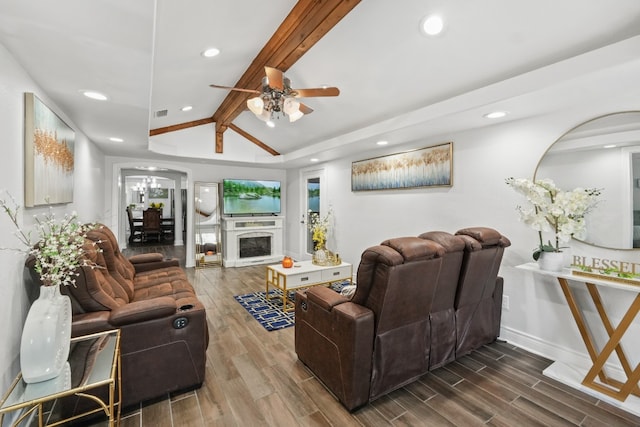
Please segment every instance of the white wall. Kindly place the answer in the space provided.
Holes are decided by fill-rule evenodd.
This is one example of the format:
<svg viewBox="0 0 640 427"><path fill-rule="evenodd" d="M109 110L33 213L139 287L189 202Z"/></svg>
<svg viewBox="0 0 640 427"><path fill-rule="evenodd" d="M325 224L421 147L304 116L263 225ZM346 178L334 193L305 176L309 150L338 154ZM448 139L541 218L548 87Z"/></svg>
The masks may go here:
<svg viewBox="0 0 640 427"><path fill-rule="evenodd" d="M532 177L538 162L545 151L558 137L578 123L606 112L625 110L629 106L622 102L620 106L593 105L551 115L516 121L461 133L445 135L400 147L372 150L359 156L313 166L325 168L329 186L325 196L335 212L335 230L327 245L329 249L340 253L344 260L357 266L363 250L388 238L402 236L414 236L426 231L437 230L452 232L467 226L487 226L497 229L511 240L512 246L506 250L500 274L505 278L504 294L510 296L510 310L503 311L502 338L557 360L583 363L588 356L557 282L535 277L514 267L532 260L531 254L537 243L537 233L520 222L514 207L527 202L505 184L505 177ZM365 192L352 192L350 188L350 170L352 161L441 143L453 140L453 186L449 188L417 189ZM288 171L288 198L287 225L291 227L286 245L290 253L300 255L299 230L301 170ZM637 258L637 252L609 250L572 242L568 253L629 261ZM603 291L605 303L616 324L628 305L629 295ZM629 354L640 354L640 342L627 344ZM628 336L637 336L640 321L635 321ZM577 288L580 302L585 303L587 295L581 288ZM588 318L594 320L596 315L593 308L588 308ZM602 336L602 331L595 330L596 336Z"/></svg>
<svg viewBox="0 0 640 427"><path fill-rule="evenodd" d="M33 92L50 108L56 112L62 119L76 131L75 138L74 204L54 206L54 211L59 215L75 210L83 221L103 220L105 212L103 201L103 168L104 156L87 138L69 118L49 100L45 92L34 83L27 73L4 47L0 45L0 113L3 122L0 128L0 143L2 147L2 154L0 158L0 188L7 190L22 206L24 202L23 193L24 183L23 174L24 92ZM11 251L0 251L0 269L2 276L0 283L0 323L2 327L0 333L0 390L5 391L19 370L19 345L22 328L28 308L28 302L23 283L23 270L24 256ZM21 248L13 234L15 229L4 212L0 212L0 247ZM34 208L25 210L18 219L24 227L29 228L32 223L32 215L43 212L46 208Z"/></svg>

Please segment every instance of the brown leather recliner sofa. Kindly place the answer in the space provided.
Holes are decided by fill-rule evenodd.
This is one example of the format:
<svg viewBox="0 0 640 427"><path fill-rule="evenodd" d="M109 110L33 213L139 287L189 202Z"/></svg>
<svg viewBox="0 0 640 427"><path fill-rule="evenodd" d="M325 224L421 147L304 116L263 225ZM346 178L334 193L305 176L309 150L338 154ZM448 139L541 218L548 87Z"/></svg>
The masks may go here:
<svg viewBox="0 0 640 427"><path fill-rule="evenodd" d="M205 309L177 260L165 260L161 254L141 254L127 259L120 251L116 238L106 226L100 226L87 233L86 256L94 263L94 267L82 267L75 285L63 289L71 298L73 310L72 335L77 336L117 328L121 329L122 406L126 407L147 400L163 396L170 392L199 387L204 380L208 333ZM95 251L96 245L102 251Z"/></svg>
<svg viewBox="0 0 640 427"><path fill-rule="evenodd" d="M461 229L454 235L443 232L424 233L418 237L404 237L387 240L363 251L357 273L357 288L351 300L325 287L315 287L296 293L295 350L299 358L348 410L353 410L417 379L426 373L495 340L499 334L503 281L497 274L505 247L510 245L510 241L495 230L485 227Z"/></svg>

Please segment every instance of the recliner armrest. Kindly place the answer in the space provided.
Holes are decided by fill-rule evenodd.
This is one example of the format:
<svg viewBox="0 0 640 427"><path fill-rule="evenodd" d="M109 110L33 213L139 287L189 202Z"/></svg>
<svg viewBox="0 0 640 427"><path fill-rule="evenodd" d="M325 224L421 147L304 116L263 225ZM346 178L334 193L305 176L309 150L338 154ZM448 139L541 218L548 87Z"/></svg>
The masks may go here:
<svg viewBox="0 0 640 427"><path fill-rule="evenodd" d="M332 289L321 286L317 286L311 288L306 291L307 298L315 303L319 306L328 311L331 311L332 308L337 305L349 301L348 298L332 290Z"/></svg>
<svg viewBox="0 0 640 427"><path fill-rule="evenodd" d="M146 254L142 254L134 255L129 258L128 259L134 267L136 274L138 273L169 267L179 267L179 263L178 259L165 259L163 255L159 253L148 253Z"/></svg>
<svg viewBox="0 0 640 427"><path fill-rule="evenodd" d="M109 323L109 319L111 312L107 310L102 311L98 311L73 315L72 322L72 331L71 336L74 337L95 333L107 330L113 329L113 326Z"/></svg>
<svg viewBox="0 0 640 427"><path fill-rule="evenodd" d="M120 306L110 312L109 323L114 326L121 326L134 323L142 322L153 319L160 318L172 315L176 313L176 302L174 298L169 296L164 296L151 299L134 302Z"/></svg>
<svg viewBox="0 0 640 427"><path fill-rule="evenodd" d="M127 259L133 264L134 264L163 261L165 257L160 253L146 253L142 254L133 255Z"/></svg>

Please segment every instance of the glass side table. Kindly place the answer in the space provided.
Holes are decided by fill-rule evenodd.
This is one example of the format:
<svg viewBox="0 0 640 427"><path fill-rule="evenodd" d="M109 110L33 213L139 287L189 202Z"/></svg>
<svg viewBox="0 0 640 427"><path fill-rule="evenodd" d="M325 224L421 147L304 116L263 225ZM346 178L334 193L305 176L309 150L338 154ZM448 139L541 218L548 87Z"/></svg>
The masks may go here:
<svg viewBox="0 0 640 427"><path fill-rule="evenodd" d="M21 374L18 375L0 402L0 425L3 425L3 418L10 412L22 410L12 425L17 426L31 418L33 413L37 413L38 426L56 426L92 414L102 412L108 417L109 426L119 425L121 395L120 380L121 376L120 357L120 330L112 330L103 332L72 338L69 358L62 373L57 377L43 382L26 384L23 380ZM96 402L98 407L62 419L44 420L44 405L64 397L73 395ZM104 386L108 387L108 399L91 393Z"/></svg>

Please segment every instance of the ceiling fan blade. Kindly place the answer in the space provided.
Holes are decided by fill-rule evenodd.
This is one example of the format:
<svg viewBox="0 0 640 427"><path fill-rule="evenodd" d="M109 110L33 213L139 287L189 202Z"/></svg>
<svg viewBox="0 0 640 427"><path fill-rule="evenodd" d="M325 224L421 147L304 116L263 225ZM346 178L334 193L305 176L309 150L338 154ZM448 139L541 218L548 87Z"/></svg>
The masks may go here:
<svg viewBox="0 0 640 427"><path fill-rule="evenodd" d="M246 89L233 87L224 86L211 84L210 87L215 88L231 90L239 91L244 92L260 94L261 92L257 90Z"/></svg>
<svg viewBox="0 0 640 427"><path fill-rule="evenodd" d="M328 87L326 88L320 88L298 89L292 89L292 91L295 95L294 96L298 98L314 97L333 96L338 96L340 92L337 87Z"/></svg>
<svg viewBox="0 0 640 427"><path fill-rule="evenodd" d="M309 114L313 112L314 111L313 109L309 107L304 104L300 103L299 109L304 115Z"/></svg>
<svg viewBox="0 0 640 427"><path fill-rule="evenodd" d="M283 73L279 70L271 67L265 66L265 72L268 79L268 83L271 88L280 90L280 91L284 90L283 78Z"/></svg>

